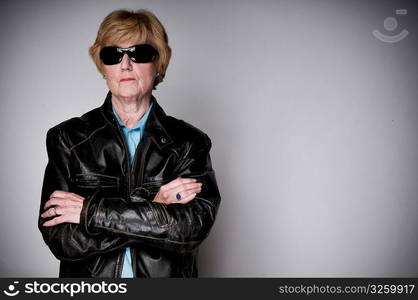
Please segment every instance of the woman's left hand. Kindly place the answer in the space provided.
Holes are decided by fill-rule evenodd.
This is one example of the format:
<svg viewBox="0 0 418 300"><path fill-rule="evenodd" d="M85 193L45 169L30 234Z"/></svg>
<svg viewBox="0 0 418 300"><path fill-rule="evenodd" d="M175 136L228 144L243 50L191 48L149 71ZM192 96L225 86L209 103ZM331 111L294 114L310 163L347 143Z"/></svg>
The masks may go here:
<svg viewBox="0 0 418 300"><path fill-rule="evenodd" d="M44 218L51 217L55 217L42 225L48 227L57 225L63 223L71 223L80 224L80 216L83 205L85 198L81 196L74 193L57 190L51 194L49 200L45 204L44 208L45 210L41 217Z"/></svg>

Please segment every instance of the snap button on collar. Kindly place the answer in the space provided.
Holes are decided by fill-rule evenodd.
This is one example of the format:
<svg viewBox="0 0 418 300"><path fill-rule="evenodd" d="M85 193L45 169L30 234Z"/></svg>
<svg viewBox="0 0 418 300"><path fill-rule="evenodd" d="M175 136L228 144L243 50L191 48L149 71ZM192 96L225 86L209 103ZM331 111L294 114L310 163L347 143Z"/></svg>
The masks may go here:
<svg viewBox="0 0 418 300"><path fill-rule="evenodd" d="M167 143L167 139L165 137L161 137L161 140L160 140L163 144Z"/></svg>

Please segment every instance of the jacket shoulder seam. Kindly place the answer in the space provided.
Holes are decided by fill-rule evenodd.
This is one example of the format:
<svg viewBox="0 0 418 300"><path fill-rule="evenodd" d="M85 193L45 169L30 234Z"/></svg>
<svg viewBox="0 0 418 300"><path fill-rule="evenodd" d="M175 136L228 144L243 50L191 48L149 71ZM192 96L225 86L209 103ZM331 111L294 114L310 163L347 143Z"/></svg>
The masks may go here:
<svg viewBox="0 0 418 300"><path fill-rule="evenodd" d="M84 139L71 147L70 150L72 150L78 146L82 144L88 140L95 134L99 131L103 129L108 125L106 124L96 129L88 136Z"/></svg>
<svg viewBox="0 0 418 300"><path fill-rule="evenodd" d="M58 139L62 141L61 143L66 150L71 151L71 147L68 147L70 146L66 144L70 142L65 138L64 133L60 125L56 125L58 126L53 127L49 130L49 134L51 134L52 135L54 130L56 131L57 137Z"/></svg>

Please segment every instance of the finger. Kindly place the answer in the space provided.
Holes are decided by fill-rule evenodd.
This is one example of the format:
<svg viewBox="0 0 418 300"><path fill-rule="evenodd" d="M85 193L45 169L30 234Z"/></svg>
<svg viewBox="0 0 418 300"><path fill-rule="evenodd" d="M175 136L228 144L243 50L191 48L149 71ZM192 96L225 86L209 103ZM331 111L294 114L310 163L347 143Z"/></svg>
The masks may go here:
<svg viewBox="0 0 418 300"><path fill-rule="evenodd" d="M184 190L179 190L177 191L173 190L175 191L171 194L174 194L177 199L177 194L180 194L181 198L184 198L193 193L200 193L201 191L201 186L197 186Z"/></svg>
<svg viewBox="0 0 418 300"><path fill-rule="evenodd" d="M64 222L64 218L65 219L63 216L59 216L54 218L53 219L48 221L44 223L43 222L43 226L48 227L54 226Z"/></svg>
<svg viewBox="0 0 418 300"><path fill-rule="evenodd" d="M50 196L50 198L54 197L55 198L63 198L68 197L66 196L70 193L65 191L59 190L55 190Z"/></svg>
<svg viewBox="0 0 418 300"><path fill-rule="evenodd" d="M58 201L65 201L63 200L71 201L73 203L81 203L82 205L83 201L83 200L80 199L80 198L69 195L65 196L67 197L51 197L49 198L50 200L55 199Z"/></svg>
<svg viewBox="0 0 418 300"><path fill-rule="evenodd" d="M199 193L201 192L201 188L193 188L195 189L190 189L183 192L187 193L187 195L189 195L193 193Z"/></svg>
<svg viewBox="0 0 418 300"><path fill-rule="evenodd" d="M71 193L71 195L79 200L84 201L85 199L85 197L83 197L80 195L73 193Z"/></svg>
<svg viewBox="0 0 418 300"><path fill-rule="evenodd" d="M68 198L77 201L83 201L85 198L77 194L69 192L62 191L60 190L55 190L50 196L50 198L59 198L63 199L64 198Z"/></svg>
<svg viewBox="0 0 418 300"><path fill-rule="evenodd" d="M57 225L63 223L74 223L79 224L80 222L80 214L78 213L72 213L70 214L66 214L58 216L52 219L47 221L48 222L43 223L43 227L44 226L48 227Z"/></svg>
<svg viewBox="0 0 418 300"><path fill-rule="evenodd" d="M195 193L193 193L189 195L183 199L183 198L179 201L178 201L175 203L186 204L195 198L197 194Z"/></svg>
<svg viewBox="0 0 418 300"><path fill-rule="evenodd" d="M161 187L164 190L169 190L175 188L175 187L180 185L183 184L196 182L196 179L192 178L182 178L178 177L178 178L166 184Z"/></svg>
<svg viewBox="0 0 418 300"><path fill-rule="evenodd" d="M62 207L64 208L57 207L55 210L56 214L59 215L67 215L76 214L80 215L81 211L81 207L71 206L67 206L69 207Z"/></svg>
<svg viewBox="0 0 418 300"><path fill-rule="evenodd" d="M190 195L191 194L195 193L199 193L201 192L201 188L195 188L193 189L186 190L184 191L178 192L174 194L176 199L178 200L180 200L178 199L177 198L177 194L180 194L181 198L180 199L182 199Z"/></svg>
<svg viewBox="0 0 418 300"><path fill-rule="evenodd" d="M51 208L49 209L40 215L40 217L44 218L56 216L57 212L56 214L56 208Z"/></svg>
<svg viewBox="0 0 418 300"><path fill-rule="evenodd" d="M177 192L185 191L198 188L201 188L202 184L203 183L198 182L194 183L190 183L182 184L172 189L177 190Z"/></svg>
<svg viewBox="0 0 418 300"><path fill-rule="evenodd" d="M58 216L50 220L49 220L43 224L43 226L48 227L54 226L65 222L68 222L69 219L68 215L64 215L62 216Z"/></svg>
<svg viewBox="0 0 418 300"><path fill-rule="evenodd" d="M191 190L174 193L170 193L170 196L166 198L168 203L178 203L187 198L192 194L196 194L201 191L198 189L192 190L194 189ZM180 198L177 198L177 195L180 195Z"/></svg>
<svg viewBox="0 0 418 300"><path fill-rule="evenodd" d="M54 197L47 201L44 206L44 209L46 209L52 206L64 206L69 204L71 202L65 198L56 198Z"/></svg>
<svg viewBox="0 0 418 300"><path fill-rule="evenodd" d="M66 198L71 200L79 202L83 202L85 198L84 198L79 195L72 193L67 193L67 197Z"/></svg>
<svg viewBox="0 0 418 300"><path fill-rule="evenodd" d="M82 206L82 201L65 198L52 198L46 202L44 206L44 209L47 209L48 207L55 206L65 207L66 206Z"/></svg>
<svg viewBox="0 0 418 300"><path fill-rule="evenodd" d="M53 201L56 199L51 199L47 201L44 206L44 209L47 209L55 204L52 204L56 202L57 201Z"/></svg>
<svg viewBox="0 0 418 300"><path fill-rule="evenodd" d="M173 194L175 198L178 193L179 193L184 197L188 195L192 192L200 192L201 190L201 183L191 183L187 184L181 184L169 190L166 190L162 192L164 197L167 199L172 197ZM189 193L185 194L181 194L187 191L189 191Z"/></svg>

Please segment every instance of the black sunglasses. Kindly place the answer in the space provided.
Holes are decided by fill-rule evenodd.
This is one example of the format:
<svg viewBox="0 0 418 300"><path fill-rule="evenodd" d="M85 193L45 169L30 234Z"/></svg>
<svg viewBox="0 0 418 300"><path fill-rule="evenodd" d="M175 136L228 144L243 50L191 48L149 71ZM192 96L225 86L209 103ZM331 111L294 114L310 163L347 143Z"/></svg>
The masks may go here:
<svg viewBox="0 0 418 300"><path fill-rule="evenodd" d="M127 53L131 61L137 63L146 63L150 62L154 60L158 54L157 50L148 44L140 44L136 45L126 48L122 48L114 46L107 46L102 48L100 52L100 58L105 65L112 65L120 63L125 53Z"/></svg>

